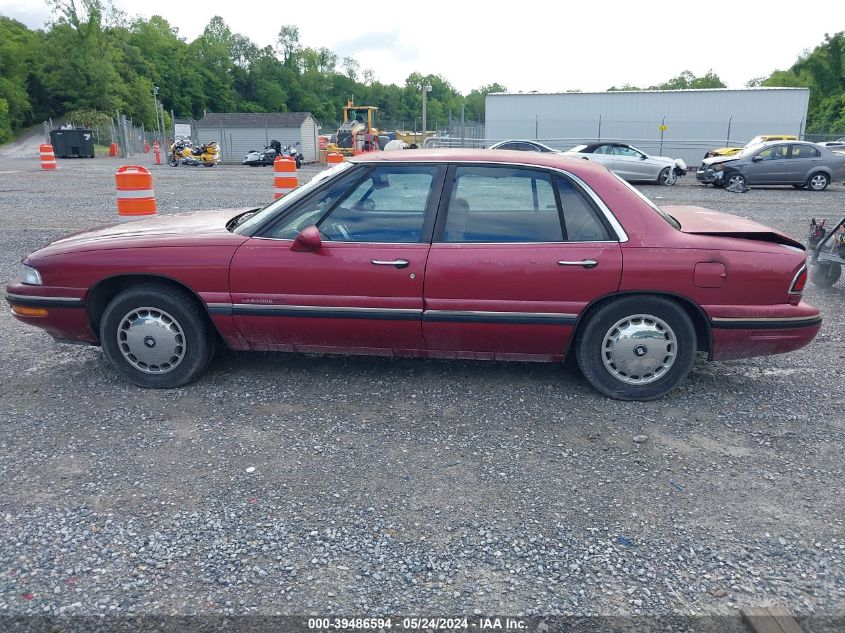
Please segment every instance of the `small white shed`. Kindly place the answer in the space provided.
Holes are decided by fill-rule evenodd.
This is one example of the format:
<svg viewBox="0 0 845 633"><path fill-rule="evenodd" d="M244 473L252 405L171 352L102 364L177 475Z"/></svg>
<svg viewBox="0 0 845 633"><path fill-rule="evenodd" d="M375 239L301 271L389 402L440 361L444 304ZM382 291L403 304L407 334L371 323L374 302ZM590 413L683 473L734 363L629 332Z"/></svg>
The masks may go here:
<svg viewBox="0 0 845 633"><path fill-rule="evenodd" d="M303 161L307 163L317 162L318 156L318 123L311 113L303 112L287 112L285 113L208 113L195 124L195 139L200 143L216 140L220 144L222 161L229 163L240 163L250 150L261 150L273 140L279 141L283 147L298 142Z"/></svg>

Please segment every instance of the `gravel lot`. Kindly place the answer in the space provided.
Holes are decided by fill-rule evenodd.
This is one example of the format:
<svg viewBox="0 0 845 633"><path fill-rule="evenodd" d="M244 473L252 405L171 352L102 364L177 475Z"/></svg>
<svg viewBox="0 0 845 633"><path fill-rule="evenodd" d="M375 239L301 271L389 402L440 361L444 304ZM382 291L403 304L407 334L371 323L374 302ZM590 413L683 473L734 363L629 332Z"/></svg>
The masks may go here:
<svg viewBox="0 0 845 633"><path fill-rule="evenodd" d="M619 403L596 395L570 366L328 357L222 352L200 382L174 391L145 391L118 380L98 350L56 344L44 333L16 322L4 308L0 320L0 614L238 614L443 615L483 613L609 615L678 613L735 616L740 607L780 604L803 616L845 616L845 422L844 283L826 292L809 285L805 299L822 308L826 323L814 344L791 355L709 365L701 358L683 388L656 403ZM35 157L0 158L0 279L11 279L21 258L49 240L114 218L113 159L61 161L59 173L41 173ZM691 175L675 188L642 187L659 204L697 204L754 218L804 240L809 218L845 216L845 188L841 183L820 194L775 187L737 195L698 186ZM263 205L272 196L272 169L219 166L212 169L152 167L160 212ZM318 169L305 166L300 175L309 179Z"/></svg>

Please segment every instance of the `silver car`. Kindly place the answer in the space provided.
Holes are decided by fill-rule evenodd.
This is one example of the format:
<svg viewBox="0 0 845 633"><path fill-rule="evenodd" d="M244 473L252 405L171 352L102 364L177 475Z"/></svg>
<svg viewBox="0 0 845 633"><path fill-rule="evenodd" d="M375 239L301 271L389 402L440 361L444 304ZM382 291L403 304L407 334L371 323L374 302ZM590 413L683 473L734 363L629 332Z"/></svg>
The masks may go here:
<svg viewBox="0 0 845 633"><path fill-rule="evenodd" d="M741 188L750 185L791 185L797 188L807 188L814 191L823 191L832 181L845 179L845 155L833 152L829 149L817 144L799 141L773 141L749 147L738 154L704 159L695 176L700 183L723 187Z"/></svg>
<svg viewBox="0 0 845 633"><path fill-rule="evenodd" d="M622 143L609 143L605 142L586 145L578 145L563 153L570 156L600 163L627 181L636 182L651 182L663 185L674 185L679 177L687 174L687 167L683 160L659 156L651 156L633 146Z"/></svg>

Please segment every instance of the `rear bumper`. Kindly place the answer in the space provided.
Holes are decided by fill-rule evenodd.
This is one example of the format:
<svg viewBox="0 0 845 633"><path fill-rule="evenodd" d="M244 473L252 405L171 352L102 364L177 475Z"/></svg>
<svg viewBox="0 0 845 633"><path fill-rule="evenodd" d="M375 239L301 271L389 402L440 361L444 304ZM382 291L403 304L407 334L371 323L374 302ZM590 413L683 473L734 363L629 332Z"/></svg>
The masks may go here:
<svg viewBox="0 0 845 633"><path fill-rule="evenodd" d="M797 306L769 306L756 309L751 313L729 315L720 310L720 316L711 316L711 360L726 360L789 352L799 349L812 341L821 327L822 320L819 310L813 306L802 302Z"/></svg>

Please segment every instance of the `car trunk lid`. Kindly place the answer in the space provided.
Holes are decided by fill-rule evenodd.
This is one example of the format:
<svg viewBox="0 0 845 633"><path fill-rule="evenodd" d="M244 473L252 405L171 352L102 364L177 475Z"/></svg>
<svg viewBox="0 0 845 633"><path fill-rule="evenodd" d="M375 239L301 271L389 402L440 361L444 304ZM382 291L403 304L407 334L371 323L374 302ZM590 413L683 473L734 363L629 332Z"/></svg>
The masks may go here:
<svg viewBox="0 0 845 633"><path fill-rule="evenodd" d="M661 206L662 210L676 219L680 226L681 233L719 237L729 237L767 242L789 246L804 250L804 246L799 242L786 234L749 219L696 206Z"/></svg>

